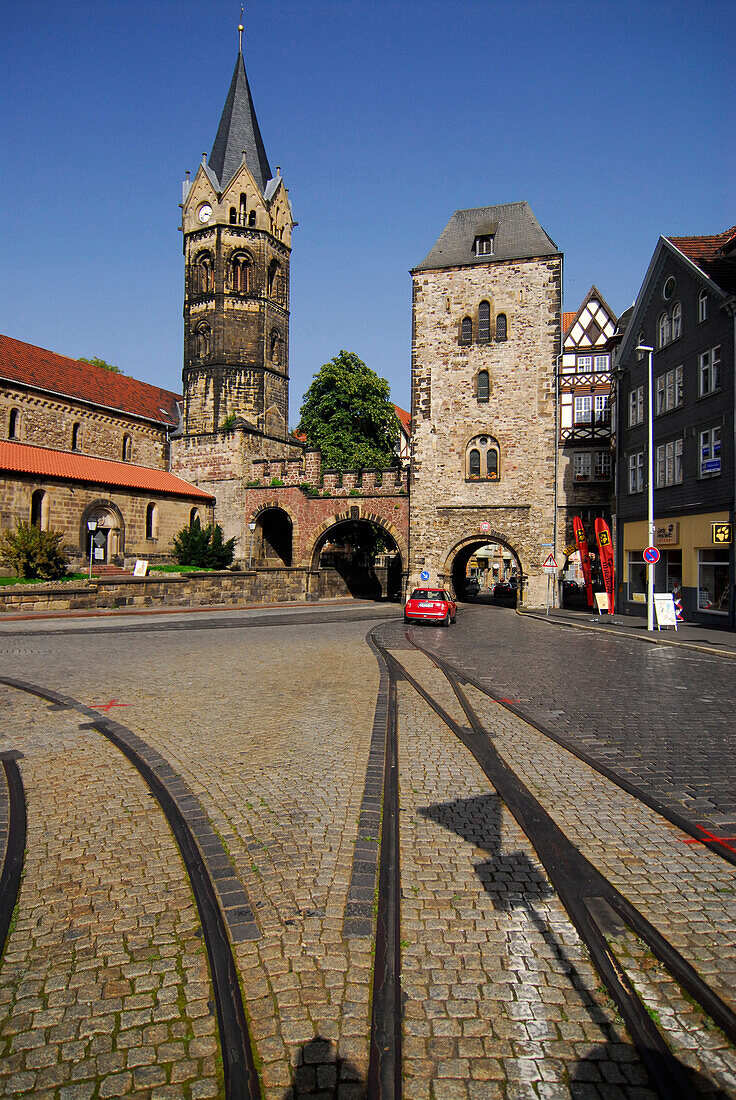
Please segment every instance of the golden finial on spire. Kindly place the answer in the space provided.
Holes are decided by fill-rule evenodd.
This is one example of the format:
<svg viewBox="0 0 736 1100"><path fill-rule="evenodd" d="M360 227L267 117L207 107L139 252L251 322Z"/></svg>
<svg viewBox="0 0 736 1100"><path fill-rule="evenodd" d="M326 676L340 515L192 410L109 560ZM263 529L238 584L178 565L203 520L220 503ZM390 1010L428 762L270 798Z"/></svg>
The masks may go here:
<svg viewBox="0 0 736 1100"><path fill-rule="evenodd" d="M243 53L242 52L242 39L244 27L243 24L243 18L244 8L241 3L241 19L240 23L238 27L239 35L239 52Z"/></svg>

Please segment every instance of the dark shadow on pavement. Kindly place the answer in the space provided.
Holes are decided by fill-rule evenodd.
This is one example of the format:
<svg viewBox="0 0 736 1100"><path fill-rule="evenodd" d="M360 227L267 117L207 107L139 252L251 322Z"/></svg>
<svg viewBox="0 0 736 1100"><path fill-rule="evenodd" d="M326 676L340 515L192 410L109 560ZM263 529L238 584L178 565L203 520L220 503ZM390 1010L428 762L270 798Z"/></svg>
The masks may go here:
<svg viewBox="0 0 736 1100"><path fill-rule="evenodd" d="M297 1058L297 1064L292 1071L292 1085L283 1093L282 1100L340 1100L363 1100L366 1095L366 1086L359 1072L352 1062L338 1057L334 1043L318 1035L300 1048Z"/></svg>

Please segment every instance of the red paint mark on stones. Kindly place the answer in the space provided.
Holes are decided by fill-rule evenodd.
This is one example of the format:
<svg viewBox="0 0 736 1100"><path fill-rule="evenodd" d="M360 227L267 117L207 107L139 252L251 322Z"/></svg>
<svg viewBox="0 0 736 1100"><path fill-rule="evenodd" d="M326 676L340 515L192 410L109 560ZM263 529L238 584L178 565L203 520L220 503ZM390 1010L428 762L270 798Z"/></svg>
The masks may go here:
<svg viewBox="0 0 736 1100"><path fill-rule="evenodd" d="M91 703L90 705L92 708L108 712L112 707L128 707L130 704L121 703L114 699L104 704L97 704Z"/></svg>
<svg viewBox="0 0 736 1100"><path fill-rule="evenodd" d="M520 699L501 698L499 701L505 704L517 704L522 703Z"/></svg>
<svg viewBox="0 0 736 1100"><path fill-rule="evenodd" d="M690 837L682 839L681 842L688 844L702 844L707 840L717 843L731 851L736 853L736 849L728 841L736 841L736 837L719 837L709 832L700 826L695 826L703 835L703 839Z"/></svg>

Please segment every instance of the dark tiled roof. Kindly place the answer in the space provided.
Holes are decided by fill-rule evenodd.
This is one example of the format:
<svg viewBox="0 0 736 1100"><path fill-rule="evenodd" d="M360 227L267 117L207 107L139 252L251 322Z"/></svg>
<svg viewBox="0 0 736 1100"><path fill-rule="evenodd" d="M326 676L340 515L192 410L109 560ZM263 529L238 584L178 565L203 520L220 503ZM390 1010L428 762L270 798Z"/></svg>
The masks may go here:
<svg viewBox="0 0 736 1100"><path fill-rule="evenodd" d="M222 192L241 164L243 150L246 155L246 163L263 195L272 176L253 105L242 53L239 53L225 105L207 166L219 181L219 191Z"/></svg>
<svg viewBox="0 0 736 1100"><path fill-rule="evenodd" d="M30 475L40 478L49 478L88 483L113 488L139 489L154 494L167 494L208 501L214 499L211 495L167 472L115 461L44 448L16 442L0 441L0 471Z"/></svg>
<svg viewBox="0 0 736 1100"><path fill-rule="evenodd" d="M168 428L177 425L180 419L177 403L181 401L180 395L96 366L63 356L39 347L0 335L0 378L46 392L67 397L155 422Z"/></svg>
<svg viewBox="0 0 736 1100"><path fill-rule="evenodd" d="M693 237L667 237L666 239L695 264L722 289L730 293L736 291L736 226L719 234Z"/></svg>
<svg viewBox="0 0 736 1100"><path fill-rule="evenodd" d="M456 211L429 253L413 271L431 270L439 268L470 265L559 254L558 248L541 227L526 201L508 204ZM494 238L493 254L477 256L473 250L475 237L491 234Z"/></svg>

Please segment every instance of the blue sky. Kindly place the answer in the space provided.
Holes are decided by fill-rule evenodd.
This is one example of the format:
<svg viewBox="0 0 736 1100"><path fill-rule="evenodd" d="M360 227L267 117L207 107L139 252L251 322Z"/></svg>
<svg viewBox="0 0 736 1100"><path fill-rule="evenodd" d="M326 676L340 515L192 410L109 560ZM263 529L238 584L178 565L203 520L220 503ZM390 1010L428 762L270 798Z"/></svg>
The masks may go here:
<svg viewBox="0 0 736 1100"><path fill-rule="evenodd" d="M271 166L281 166L299 225L293 237L291 304L291 423L296 424L302 395L322 363L346 347L389 380L395 402L409 407L412 282L407 271L424 257L455 209L526 200L565 256L565 309L574 310L593 282L617 313L633 301L660 233L680 235L718 232L736 223L733 64L736 6L732 1L610 3L480 2L476 0L250 0L245 15L244 55L254 100ZM236 59L240 3L190 0L4 0L0 8L0 54L5 94L0 119L3 178L5 264L0 275L0 332L73 356L101 356L139 378L176 390L181 386L183 272L179 223L182 179L212 144Z"/></svg>

